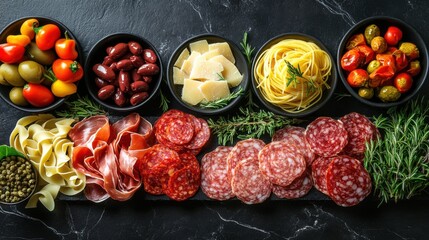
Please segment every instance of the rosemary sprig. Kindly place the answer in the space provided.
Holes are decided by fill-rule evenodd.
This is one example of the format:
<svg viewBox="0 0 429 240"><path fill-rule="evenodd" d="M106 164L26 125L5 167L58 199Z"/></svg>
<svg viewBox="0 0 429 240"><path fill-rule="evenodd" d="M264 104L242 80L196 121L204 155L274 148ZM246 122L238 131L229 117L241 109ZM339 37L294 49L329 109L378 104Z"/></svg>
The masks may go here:
<svg viewBox="0 0 429 240"><path fill-rule="evenodd" d="M300 78L306 80L305 84L307 85L306 92L307 95L312 92L316 91L316 84L313 79L304 77L299 65L299 63L297 67L295 67L289 62L290 61L284 60L287 66L287 72L289 76L286 80L287 80L286 86L288 87L292 83L294 88L300 82L298 78Z"/></svg>
<svg viewBox="0 0 429 240"><path fill-rule="evenodd" d="M342 93L334 93L335 97L336 100L339 101L346 97L351 97L351 96L350 94Z"/></svg>
<svg viewBox="0 0 429 240"><path fill-rule="evenodd" d="M220 73L216 73L219 79L217 80L225 81L226 80Z"/></svg>
<svg viewBox="0 0 429 240"><path fill-rule="evenodd" d="M231 101L232 100L244 94L244 90L240 85L237 90L227 96L228 97L223 98L213 101L207 102L203 102L199 104L199 107L209 109L216 109L224 107L228 105Z"/></svg>
<svg viewBox="0 0 429 240"><path fill-rule="evenodd" d="M245 55L249 66L252 64L252 55L255 49L255 48L251 46L248 42L248 33L246 32L244 32L243 38L239 45L241 45L243 54Z"/></svg>
<svg viewBox="0 0 429 240"><path fill-rule="evenodd" d="M170 101L165 97L161 89L160 91L160 103L159 107L161 108L163 112L165 112L169 109L169 105Z"/></svg>
<svg viewBox="0 0 429 240"><path fill-rule="evenodd" d="M66 107L65 109L60 111L56 111L55 114L60 117L67 118L72 118L78 120L92 116L99 115L107 115L107 113L100 105L96 103L91 100L86 96L83 97L77 96L78 98L76 100L68 101L65 102Z"/></svg>
<svg viewBox="0 0 429 240"><path fill-rule="evenodd" d="M276 130L287 125L300 123L300 121L296 119L292 119L282 116L276 115L270 112L260 109L258 111L254 111L249 108L240 108L238 114L231 117L219 117L216 121L212 119L207 120L212 131L217 137L219 145L223 145L232 144L236 138L238 139L259 138L265 134L273 135Z"/></svg>
<svg viewBox="0 0 429 240"><path fill-rule="evenodd" d="M387 116L382 116L375 117L375 125L384 133L384 137L376 142L368 142L365 153L364 166L372 177L375 195L380 199L380 204L386 203L390 200L397 201L410 198L424 191L429 185L429 161L428 157L429 143L429 126L428 122L429 104L425 99L422 98L408 103L405 107L389 109Z"/></svg>

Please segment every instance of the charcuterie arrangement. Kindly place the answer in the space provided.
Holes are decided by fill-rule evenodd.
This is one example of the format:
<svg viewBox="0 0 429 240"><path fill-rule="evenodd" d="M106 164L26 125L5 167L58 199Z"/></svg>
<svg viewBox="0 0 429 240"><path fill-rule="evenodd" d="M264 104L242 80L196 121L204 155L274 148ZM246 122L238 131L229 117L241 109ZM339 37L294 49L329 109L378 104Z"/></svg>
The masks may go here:
<svg viewBox="0 0 429 240"><path fill-rule="evenodd" d="M0 204L15 204L26 201L27 207L37 207L39 202L52 212L59 194L84 197L96 204L106 200L127 201L139 192L155 196L165 196L174 201L186 201L200 192L205 200L222 201L236 199L246 204L259 204L272 198L297 200L316 190L341 207L353 207L372 195L384 202L407 199L424 191L429 184L429 167L426 158L429 147L428 100L423 98L407 102L400 94L412 97L417 93L427 73L427 49L421 43L401 42L403 33L409 33L404 26L391 26L383 33L376 24L365 24L364 32L347 36L344 54L338 56L340 76L347 72L346 83L362 98L369 100L375 95L383 102L404 101L403 108L392 108L382 116L367 116L353 111L343 116L318 116L308 119L300 118L315 112L327 102L335 90L337 71L334 60L322 43L307 35L287 34L272 39L254 56L245 32L240 51L231 41L213 35L193 37L178 48L168 64L168 85L173 96L187 111L168 106L169 101L160 89L163 67L158 52L148 41L135 35L117 34L102 39L92 50L84 68L77 61L81 54L78 43L63 25L51 19L23 18L5 28L0 38L0 72L0 96L11 105L30 114L18 120L9 137L9 146L0 146ZM159 97L163 110L161 116L146 116L138 112L153 97ZM91 97L64 98L77 92L76 82L83 77ZM250 81L256 95L268 111L252 100L248 87ZM398 92L384 97L387 86ZM126 113L113 121L112 112ZM62 102L66 102L60 110L54 111ZM416 78L408 81L408 75Z"/></svg>

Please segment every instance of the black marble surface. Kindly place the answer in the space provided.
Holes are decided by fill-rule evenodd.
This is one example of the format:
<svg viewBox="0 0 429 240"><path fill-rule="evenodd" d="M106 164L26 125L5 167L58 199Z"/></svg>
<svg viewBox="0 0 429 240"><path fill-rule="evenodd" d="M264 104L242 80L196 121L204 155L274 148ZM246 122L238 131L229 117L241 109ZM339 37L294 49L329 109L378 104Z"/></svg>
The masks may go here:
<svg viewBox="0 0 429 240"><path fill-rule="evenodd" d="M308 198L294 201L268 201L260 205L248 206L237 201L218 202L196 199L179 203L171 201L148 199L141 193L125 203L110 200L97 204L75 198L57 200L55 209L52 213L41 207L34 209L26 209L22 206L0 206L0 239L427 239L427 225L429 221L429 205L426 197L378 206L378 202L372 198L355 207L349 208L340 207L313 192ZM79 40L86 54L97 41L106 35L117 32L128 32L138 34L150 40L160 52L165 67L175 48L184 40L198 34L208 32L224 36L238 43L244 31L249 31L251 44L258 49L268 39L285 32L301 32L314 36L323 42L334 57L340 39L353 24L367 17L379 15L392 16L403 20L416 28L425 40L429 39L429 28L427 14L429 2L423 0L395 1L361 1L307 0L297 1L254 0L166 1L155 0L147 1L105 1L101 0L83 1L51 1L47 0L27 1L0 1L0 29L10 22L23 16L45 16L54 18L65 24ZM309 119L320 115L339 116L353 110L370 115L377 114L383 111L370 108L349 97L341 100L332 99L326 106ZM0 144L7 144L9 135L18 119L26 115L0 101ZM340 82L336 92L346 92ZM428 94L427 84L423 87L422 94ZM147 116L153 113L143 110L140 114ZM155 100L153 108L159 106Z"/></svg>

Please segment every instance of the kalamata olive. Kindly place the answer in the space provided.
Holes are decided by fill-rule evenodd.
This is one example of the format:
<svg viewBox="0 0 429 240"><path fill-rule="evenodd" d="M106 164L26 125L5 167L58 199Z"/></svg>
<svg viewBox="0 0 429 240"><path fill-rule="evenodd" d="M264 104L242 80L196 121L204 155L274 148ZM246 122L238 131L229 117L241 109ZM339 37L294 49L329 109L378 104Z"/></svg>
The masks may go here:
<svg viewBox="0 0 429 240"><path fill-rule="evenodd" d="M122 71L119 72L118 79L119 87L122 92L129 92L130 88L130 77L128 72L120 70Z"/></svg>
<svg viewBox="0 0 429 240"><path fill-rule="evenodd" d="M114 96L114 100L115 104L121 107L125 105L127 100L124 93L119 89L117 89Z"/></svg>
<svg viewBox="0 0 429 240"><path fill-rule="evenodd" d="M17 65L6 64L2 64L0 67L0 73L3 77L6 82L11 85L17 87L21 87L25 85L26 83L24 79L20 76Z"/></svg>
<svg viewBox="0 0 429 240"><path fill-rule="evenodd" d="M380 30L378 26L374 24L370 24L372 25L367 26L364 33L365 38L367 43L370 44L371 44L372 39L377 36L380 36Z"/></svg>
<svg viewBox="0 0 429 240"><path fill-rule="evenodd" d="M115 60L125 55L128 51L128 45L124 43L119 43L112 47L112 48L109 53L108 56Z"/></svg>
<svg viewBox="0 0 429 240"><path fill-rule="evenodd" d="M150 49L144 49L143 52L143 56L144 60L148 63L156 63L157 59L157 57L154 51Z"/></svg>
<svg viewBox="0 0 429 240"><path fill-rule="evenodd" d="M134 55L130 57L130 59L134 67L138 68L144 64L145 63L143 59L144 58L139 57L141 56L136 56Z"/></svg>
<svg viewBox="0 0 429 240"><path fill-rule="evenodd" d="M95 77L95 83L96 85L99 89L104 87L105 86L109 85L110 84L106 81L105 81L98 77Z"/></svg>
<svg viewBox="0 0 429 240"><path fill-rule="evenodd" d="M144 80L143 79L143 77L137 73L137 69L133 69L131 73L131 77L133 82L140 81Z"/></svg>
<svg viewBox="0 0 429 240"><path fill-rule="evenodd" d="M142 47L139 43L134 41L130 41L128 44L129 49L132 54L134 55L138 55L142 53L143 52L143 48Z"/></svg>
<svg viewBox="0 0 429 240"><path fill-rule="evenodd" d="M26 106L29 104L26 100L23 95L23 88L19 87L13 87L9 93L9 97L12 102L16 105L21 106Z"/></svg>
<svg viewBox="0 0 429 240"><path fill-rule="evenodd" d="M143 76L151 76L155 75L159 73L159 68L156 64L150 63L145 63L147 64L143 64L138 70L138 74L142 75Z"/></svg>
<svg viewBox="0 0 429 240"><path fill-rule="evenodd" d="M96 75L102 79L109 82L112 82L115 78L116 77L114 71L110 68L101 64L96 64L93 66L93 70Z"/></svg>
<svg viewBox="0 0 429 240"><path fill-rule="evenodd" d="M134 67L130 59L124 59L119 61L118 61L116 65L116 66L119 70L128 71L134 68Z"/></svg>
<svg viewBox="0 0 429 240"><path fill-rule="evenodd" d="M143 92L139 93L136 93L131 96L130 101L131 105L135 106L141 103L146 99L147 99L149 95L148 94L147 92Z"/></svg>
<svg viewBox="0 0 429 240"><path fill-rule="evenodd" d="M109 46L111 47L107 47L106 50L107 55L109 55L111 51L113 48L113 46Z"/></svg>
<svg viewBox="0 0 429 240"><path fill-rule="evenodd" d="M115 92L115 87L112 85L109 85L105 86L98 91L98 95L97 95L100 100L106 100L111 97L112 97Z"/></svg>
<svg viewBox="0 0 429 240"><path fill-rule="evenodd" d="M143 81L138 81L131 83L131 90L136 93L137 92L143 92L148 91L149 87L147 83Z"/></svg>
<svg viewBox="0 0 429 240"><path fill-rule="evenodd" d="M119 70L117 67L117 62L112 62L114 63L110 64L109 68L111 68L114 72L118 72Z"/></svg>
<svg viewBox="0 0 429 240"><path fill-rule="evenodd" d="M107 56L105 56L103 61L102 64L103 65L107 66L111 65L114 61L111 57Z"/></svg>
<svg viewBox="0 0 429 240"><path fill-rule="evenodd" d="M44 67L38 63L34 61L22 61L18 66L18 71L21 77L26 81L30 83L40 83L43 81Z"/></svg>
<svg viewBox="0 0 429 240"><path fill-rule="evenodd" d="M384 38L380 36L375 36L371 41L371 47L374 52L378 53L382 53L386 51L387 47L387 43Z"/></svg>
<svg viewBox="0 0 429 240"><path fill-rule="evenodd" d="M151 83L153 78L150 76L143 76L142 78L144 79L142 80L149 84Z"/></svg>
<svg viewBox="0 0 429 240"><path fill-rule="evenodd" d="M36 43L35 42L31 42L27 47L27 52L31 60L33 60L39 63L40 64L47 66L52 64L56 59L57 58L55 53L54 50L49 50L43 51L38 48Z"/></svg>

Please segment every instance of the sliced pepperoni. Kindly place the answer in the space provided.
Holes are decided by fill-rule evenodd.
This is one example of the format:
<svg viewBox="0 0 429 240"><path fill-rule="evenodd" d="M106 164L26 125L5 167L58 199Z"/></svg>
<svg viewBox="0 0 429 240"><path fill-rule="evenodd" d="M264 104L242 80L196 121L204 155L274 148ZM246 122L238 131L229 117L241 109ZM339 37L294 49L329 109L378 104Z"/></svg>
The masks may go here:
<svg viewBox="0 0 429 240"><path fill-rule="evenodd" d="M201 179L200 174L199 167L197 170L191 166L186 167L181 169L173 173L170 178L168 182L168 187L164 193L170 198L177 201L182 201L187 199L195 195L199 188Z"/></svg>
<svg viewBox="0 0 429 240"><path fill-rule="evenodd" d="M297 146L297 151L302 155L303 155L307 163L307 165L309 165L313 162L315 158L315 154L314 153L311 149L305 137L305 129L301 127L289 126L286 127L281 129L277 131L276 132L273 136L272 141L285 141L289 143Z"/></svg>
<svg viewBox="0 0 429 240"><path fill-rule="evenodd" d="M319 117L308 125L305 134L306 139L314 153L320 156L328 157L336 155L341 152L343 148L347 145L348 140L348 136L347 132L344 127L342 122L328 117Z"/></svg>
<svg viewBox="0 0 429 240"><path fill-rule="evenodd" d="M196 131L196 133L194 137L189 143L185 145L185 148L194 150L203 148L210 138L210 129L207 122L203 119L199 118L197 118L197 120L199 123L199 131ZM198 127L194 128L197 129L197 128Z"/></svg>
<svg viewBox="0 0 429 240"><path fill-rule="evenodd" d="M313 181L314 187L321 192L327 195L328 195L327 185L326 178L326 173L330 163L335 157L319 157L312 163L311 168L311 173Z"/></svg>
<svg viewBox="0 0 429 240"><path fill-rule="evenodd" d="M370 194L372 185L370 176L359 160L344 155L334 158L329 165L326 176L328 193L332 200L338 205L348 207L356 205L365 199Z"/></svg>
<svg viewBox="0 0 429 240"><path fill-rule="evenodd" d="M187 114L182 115L184 116L172 117L171 116L170 120L166 121L166 131L165 135L166 139L173 143L177 145L184 145L188 143L193 139L194 135L194 128L193 119Z"/></svg>
<svg viewBox="0 0 429 240"><path fill-rule="evenodd" d="M144 154L142 158L143 159L140 168L140 170L143 174L148 171L152 168L161 163L165 164L166 165L170 165L174 163L180 163L180 159L178 153L160 144L157 144L148 149Z"/></svg>
<svg viewBox="0 0 429 240"><path fill-rule="evenodd" d="M268 180L274 184L282 186L287 186L291 184L294 180L302 175L306 169L306 163L304 157L296 151L296 146L282 141L278 141L276 142L272 142L266 145L259 153L259 163L260 169L262 173Z"/></svg>
<svg viewBox="0 0 429 240"><path fill-rule="evenodd" d="M294 199L302 197L306 195L311 189L313 185L311 178L309 174L305 173L302 177L298 178L300 184L298 187L297 183L284 187L276 185L273 186L273 192L277 197L281 198L290 199Z"/></svg>
<svg viewBox="0 0 429 240"><path fill-rule="evenodd" d="M259 170L258 162L251 158L247 158L247 159L240 161L235 168L232 178L231 183L232 191L238 199L247 204L254 204L261 203L270 197L272 189L272 184L268 180L264 178L262 174Z"/></svg>
<svg viewBox="0 0 429 240"><path fill-rule="evenodd" d="M237 142L237 143L233 148L228 156L227 161L228 180L231 181L233 172L237 164L242 160L248 158L250 158L257 162L258 162L258 154L261 149L265 146L264 142L258 139L246 139L248 140L244 140Z"/></svg>
<svg viewBox="0 0 429 240"><path fill-rule="evenodd" d="M235 196L232 192L230 181L227 180L227 158L233 147L218 146L215 150L204 155L201 161L201 188L207 197L218 200L226 200L234 197Z"/></svg>
<svg viewBox="0 0 429 240"><path fill-rule="evenodd" d="M191 168L198 169L199 171L200 167L198 160L195 156L195 155L188 153L182 153L184 154L180 154L180 156L182 168L190 166Z"/></svg>
<svg viewBox="0 0 429 240"><path fill-rule="evenodd" d="M368 119L364 116L355 112L353 112L342 117L340 120L344 125L345 128L348 133L348 144L344 147L343 152L347 155L360 158L363 153L364 155L365 149L365 143L375 138L377 134L375 125Z"/></svg>

